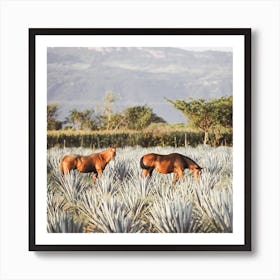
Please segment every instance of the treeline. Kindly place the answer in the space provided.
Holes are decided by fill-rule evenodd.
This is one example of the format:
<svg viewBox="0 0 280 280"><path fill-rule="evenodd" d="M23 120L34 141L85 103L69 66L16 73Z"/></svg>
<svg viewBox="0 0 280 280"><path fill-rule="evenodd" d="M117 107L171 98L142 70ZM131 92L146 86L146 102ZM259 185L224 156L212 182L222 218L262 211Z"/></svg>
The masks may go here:
<svg viewBox="0 0 280 280"><path fill-rule="evenodd" d="M116 113L113 109L116 98L112 93L105 94L104 103L99 106L103 109L98 113L93 109L87 109L83 111L80 111L76 109L72 109L67 117L62 121L58 121L57 118L58 104L48 104L47 109L47 126L48 130L55 130L90 131L94 130L103 131L122 130L125 129L140 130L146 128L152 123L166 123L166 121L154 113L152 109L146 105L142 106L133 106L127 108L121 112Z"/></svg>
<svg viewBox="0 0 280 280"><path fill-rule="evenodd" d="M54 104L48 104L47 113L47 125L48 131L59 130L59 134L48 133L48 148L55 145L75 147L80 146L91 146L104 147L114 143L120 146L130 146L139 145L144 147L151 146L180 146L185 145L189 141L190 145L195 146L202 143L216 146L221 145L232 145L232 96L224 97L208 100L203 99L175 100L166 99L165 101L169 103L184 114L188 122L188 126L193 132L189 133L181 132L174 130L164 130L157 133L151 133L148 128L152 125L157 125L164 124L170 127L171 125L166 123L166 121L154 113L152 109L146 105L129 107L120 112L114 112L114 103L116 99L115 94L109 93L105 95L104 101L101 107L102 109L98 114L93 110L78 111L77 109L72 109L64 121L57 120L58 105ZM64 133L69 130L71 133Z"/></svg>
<svg viewBox="0 0 280 280"><path fill-rule="evenodd" d="M89 132L81 133L67 132L60 131L62 132L49 132L47 138L48 148L57 147L63 148L64 147L87 147L95 149L96 148L104 148L110 146L113 142L119 146L117 147L134 146L150 147L153 146L167 146L180 147L189 145L194 147L203 143L204 139L204 132L189 132L177 131L161 133L145 132L139 132L135 131L110 133L103 132ZM232 134L228 133L223 133L218 139L214 133L210 133L209 136L208 144L212 146L228 145L232 145Z"/></svg>

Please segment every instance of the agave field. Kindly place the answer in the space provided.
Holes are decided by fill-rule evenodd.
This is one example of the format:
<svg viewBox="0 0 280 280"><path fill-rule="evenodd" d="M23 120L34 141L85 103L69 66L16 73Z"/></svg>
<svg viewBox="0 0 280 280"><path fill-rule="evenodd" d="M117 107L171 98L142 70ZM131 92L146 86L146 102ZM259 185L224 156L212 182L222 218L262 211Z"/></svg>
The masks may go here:
<svg viewBox="0 0 280 280"><path fill-rule="evenodd" d="M48 170L47 195L47 231L53 233L71 232L84 233L200 233L223 233L232 232L232 216L233 212L232 197L232 147L219 147L199 146L195 148L189 147L185 148L159 147L148 148L136 147L118 148L115 160L110 162L105 169L100 180L93 184L90 174L82 174L76 171L72 171L67 175L62 177L59 172L59 164L62 156L69 153L76 153L84 155L102 150L93 151L86 148L52 148L48 150L47 166ZM142 178L139 161L144 154L152 152L164 154L175 152L183 154L193 159L203 168L200 180L195 180L189 171L185 169L185 177L184 181L179 180L174 187L172 183L173 174L160 174L154 171L151 178Z"/></svg>

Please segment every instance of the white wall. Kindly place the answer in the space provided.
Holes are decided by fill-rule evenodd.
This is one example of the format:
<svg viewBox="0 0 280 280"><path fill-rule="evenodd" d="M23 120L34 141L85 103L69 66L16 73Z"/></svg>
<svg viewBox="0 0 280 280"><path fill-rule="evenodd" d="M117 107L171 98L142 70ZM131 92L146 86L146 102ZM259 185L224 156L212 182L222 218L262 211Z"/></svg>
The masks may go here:
<svg viewBox="0 0 280 280"><path fill-rule="evenodd" d="M0 279L7 279L268 279L280 279L279 258L280 249L279 212L279 86L279 63L280 5L279 1L260 0L232 1L147 1L137 2L132 0L123 2L111 1L4 1L0 2L1 38L1 97L0 101L1 127L1 154L0 233ZM203 28L234 27L249 27L253 29L252 71L253 77L252 100L253 109L252 128L252 152L253 252L127 252L43 252L37 253L28 251L28 29L36 27L94 28L101 27L165 27L182 28L199 27ZM13 171L15 153L20 158L19 169Z"/></svg>

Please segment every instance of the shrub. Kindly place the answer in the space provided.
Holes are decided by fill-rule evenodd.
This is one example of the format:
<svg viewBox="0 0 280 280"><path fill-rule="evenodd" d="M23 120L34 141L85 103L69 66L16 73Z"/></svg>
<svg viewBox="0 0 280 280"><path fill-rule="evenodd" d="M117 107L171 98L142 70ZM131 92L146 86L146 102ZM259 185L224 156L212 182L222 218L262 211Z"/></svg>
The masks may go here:
<svg viewBox="0 0 280 280"><path fill-rule="evenodd" d="M171 146L176 147L182 147L188 145L195 147L203 143L203 133L197 132L190 132L186 133L182 131L160 133L144 132L117 132L113 133L93 132L84 133L74 132L64 132L48 132L47 141L48 148L55 147L79 147L102 148L107 147L114 143L119 147L133 146L150 147L160 146L165 147ZM214 135L210 134L209 137L211 145L214 146L223 144L232 145L232 134L224 134L217 143Z"/></svg>

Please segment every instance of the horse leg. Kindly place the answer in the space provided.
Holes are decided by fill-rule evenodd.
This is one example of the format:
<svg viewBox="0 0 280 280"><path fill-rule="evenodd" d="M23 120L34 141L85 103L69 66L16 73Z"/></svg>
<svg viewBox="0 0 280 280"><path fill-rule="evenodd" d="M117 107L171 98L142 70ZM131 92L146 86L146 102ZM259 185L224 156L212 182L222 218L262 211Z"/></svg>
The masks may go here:
<svg viewBox="0 0 280 280"><path fill-rule="evenodd" d="M193 172L194 177L197 181L200 177L200 173L199 175L200 171L199 169L194 169L192 170Z"/></svg>
<svg viewBox="0 0 280 280"><path fill-rule="evenodd" d="M184 179L184 174L182 170L176 170L178 171L174 172L173 184L174 186L179 178L182 180L183 183Z"/></svg>
<svg viewBox="0 0 280 280"><path fill-rule="evenodd" d="M142 177L147 177L147 176L151 177L153 170L154 169L144 169L142 172Z"/></svg>
<svg viewBox="0 0 280 280"><path fill-rule="evenodd" d="M184 179L184 171L182 170L181 169L178 173L179 176L183 183Z"/></svg>
<svg viewBox="0 0 280 280"><path fill-rule="evenodd" d="M63 175L68 174L70 170L68 169L66 165L63 161L63 159L60 164L60 174Z"/></svg>
<svg viewBox="0 0 280 280"><path fill-rule="evenodd" d="M146 169L145 168L142 172L142 177L145 177L149 176L149 171Z"/></svg>
<svg viewBox="0 0 280 280"><path fill-rule="evenodd" d="M96 179L98 174L96 173L94 173L92 177L92 180L94 184L96 183Z"/></svg>
<svg viewBox="0 0 280 280"><path fill-rule="evenodd" d="M177 182L178 178L179 177L177 172L174 173L173 181L172 185L175 186L176 182Z"/></svg>
<svg viewBox="0 0 280 280"><path fill-rule="evenodd" d="M102 173L102 169L96 169L98 176L97 174L98 179L101 179Z"/></svg>
<svg viewBox="0 0 280 280"><path fill-rule="evenodd" d="M62 171L60 173L61 175L65 175L69 174L69 173L71 169L70 168L68 169L67 167L63 167L60 171Z"/></svg>

